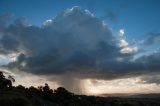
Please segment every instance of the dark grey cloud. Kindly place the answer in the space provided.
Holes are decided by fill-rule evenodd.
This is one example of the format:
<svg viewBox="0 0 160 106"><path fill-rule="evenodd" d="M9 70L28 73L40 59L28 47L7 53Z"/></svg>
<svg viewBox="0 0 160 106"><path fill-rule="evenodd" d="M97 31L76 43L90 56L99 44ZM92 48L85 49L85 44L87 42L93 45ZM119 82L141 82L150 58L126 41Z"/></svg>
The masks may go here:
<svg viewBox="0 0 160 106"><path fill-rule="evenodd" d="M24 26L20 20L17 24L17 21L13 24L8 27L8 32L11 33L14 38L12 41L8 41L10 46L12 42L19 42L12 46L6 47L15 52L11 49L15 48L19 51L23 51L26 58L23 62L25 66L21 64L17 64L18 58L17 61L9 64L10 67L16 66L15 62L21 70L27 70L33 73L39 74L62 73L68 71L76 71L77 69L81 69L81 67L96 67L97 65L96 61L99 59L99 61L102 61L104 57L109 58L116 58L116 56L124 56L119 52L121 48L117 47L115 39L107 26L104 26L100 20L92 15L89 11L84 11L77 7L73 7L75 8L65 10L56 17L49 22L51 23L45 23L44 27L28 26ZM2 45L7 46L4 42L1 42ZM3 35L4 39L7 35Z"/></svg>
<svg viewBox="0 0 160 106"><path fill-rule="evenodd" d="M160 76L158 72L158 74L156 73L157 74L152 74L144 76L141 77L141 81L138 83L149 84L160 84Z"/></svg>
<svg viewBox="0 0 160 106"><path fill-rule="evenodd" d="M144 65L145 68L146 66L146 69L151 71L155 70L159 71L160 67L160 51L155 51L157 52L154 52L148 55L145 55L137 59L137 61L138 61Z"/></svg>
<svg viewBox="0 0 160 106"><path fill-rule="evenodd" d="M6 14L0 15L0 29L4 29L4 27L8 27L7 26L10 22L10 20L12 16L12 14L8 14L10 13Z"/></svg>
<svg viewBox="0 0 160 106"><path fill-rule="evenodd" d="M160 68L160 62L159 57L160 53L158 52L149 56L143 56L135 60L133 60L134 53L120 53L123 48L118 46L118 39L113 36L111 31L108 26L105 26L100 19L95 17L89 11L83 10L78 7L74 7L71 9L67 9L63 11L59 14L53 19L47 20L42 27L27 24L25 18L21 18L10 24L0 29L1 33L0 44L0 53L2 54L19 53L17 60L8 64L3 66L11 70L15 68L22 71L39 75L55 75L60 76L59 83L68 87L66 88L71 89L74 84L79 83L79 79L91 78L98 79L103 79L110 80L118 78L125 78L140 75L148 74L152 72L158 72ZM72 78L66 82L67 77ZM73 80L71 84L71 80Z"/></svg>
<svg viewBox="0 0 160 106"><path fill-rule="evenodd" d="M0 39L1 44L0 45L0 52L6 54L7 54L14 51L15 53L17 50L18 45L19 47L19 43L13 36L9 35L5 35L1 37L3 38Z"/></svg>
<svg viewBox="0 0 160 106"><path fill-rule="evenodd" d="M160 33L150 32L146 34L145 37L147 39L144 40L144 44L148 45L159 44L160 42Z"/></svg>

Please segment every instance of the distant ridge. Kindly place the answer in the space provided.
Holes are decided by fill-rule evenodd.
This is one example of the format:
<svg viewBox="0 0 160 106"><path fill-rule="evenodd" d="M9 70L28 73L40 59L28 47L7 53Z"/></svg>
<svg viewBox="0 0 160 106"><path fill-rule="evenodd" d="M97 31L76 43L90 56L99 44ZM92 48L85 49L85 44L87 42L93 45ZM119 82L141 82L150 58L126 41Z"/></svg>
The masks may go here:
<svg viewBox="0 0 160 106"><path fill-rule="evenodd" d="M160 98L160 93L145 93L147 94L139 93L114 93L112 94L101 94L98 96L107 97L121 97L134 98Z"/></svg>

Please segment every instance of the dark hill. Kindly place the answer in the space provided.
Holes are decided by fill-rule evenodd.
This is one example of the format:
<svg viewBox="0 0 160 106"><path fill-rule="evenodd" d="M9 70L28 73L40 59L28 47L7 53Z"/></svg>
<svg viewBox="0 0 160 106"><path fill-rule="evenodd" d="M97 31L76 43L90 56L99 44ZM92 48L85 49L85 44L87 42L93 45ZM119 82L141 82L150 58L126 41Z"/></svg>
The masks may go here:
<svg viewBox="0 0 160 106"><path fill-rule="evenodd" d="M58 89L53 90L49 88L48 84L45 84L45 86L41 86L37 88L33 87L25 88L24 86L20 85L15 87L9 88L7 87L2 89L1 87L0 92L0 106L160 106L160 99L158 95L158 93L155 97L154 94L149 95L141 95L133 97L102 97L92 96L80 95L76 95L66 90L66 89L62 87L56 88ZM140 98L138 97L141 96Z"/></svg>

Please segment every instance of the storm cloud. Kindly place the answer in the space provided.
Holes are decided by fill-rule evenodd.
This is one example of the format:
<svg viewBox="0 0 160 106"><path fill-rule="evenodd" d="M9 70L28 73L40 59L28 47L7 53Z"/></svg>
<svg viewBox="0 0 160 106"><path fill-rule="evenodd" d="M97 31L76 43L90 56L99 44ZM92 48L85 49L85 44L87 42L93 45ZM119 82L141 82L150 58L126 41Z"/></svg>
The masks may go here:
<svg viewBox="0 0 160 106"><path fill-rule="evenodd" d="M73 82L72 84L75 85L74 79L83 79L87 78L111 80L111 79L132 77L145 74L147 75L153 72L159 72L160 66L160 52L153 54L141 57L134 60L132 58L136 55L136 51L127 51L135 48L130 48L127 44L124 48L124 46L119 46L119 39L115 37L109 27L103 23L100 19L96 17L88 10L84 10L79 7L72 7L74 8L64 10L60 13L53 19L46 20L42 26L37 26L31 25L27 23L25 18L21 18L9 24L3 21L4 16L0 16L0 23L2 23L0 27L0 53L4 55L5 54L10 54L15 53L19 54L16 60L2 66L11 70L15 68L19 70L38 75L53 75L64 76L58 81L63 85L67 84L65 75L72 78Z"/></svg>

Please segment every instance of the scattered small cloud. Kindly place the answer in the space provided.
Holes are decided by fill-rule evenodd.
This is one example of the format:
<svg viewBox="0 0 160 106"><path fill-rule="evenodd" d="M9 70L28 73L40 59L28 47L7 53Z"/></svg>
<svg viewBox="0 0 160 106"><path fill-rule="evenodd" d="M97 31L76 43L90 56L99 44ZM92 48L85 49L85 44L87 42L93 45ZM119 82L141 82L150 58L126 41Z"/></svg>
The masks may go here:
<svg viewBox="0 0 160 106"><path fill-rule="evenodd" d="M125 33L124 29L120 29L119 32L119 36L122 37L123 37Z"/></svg>

